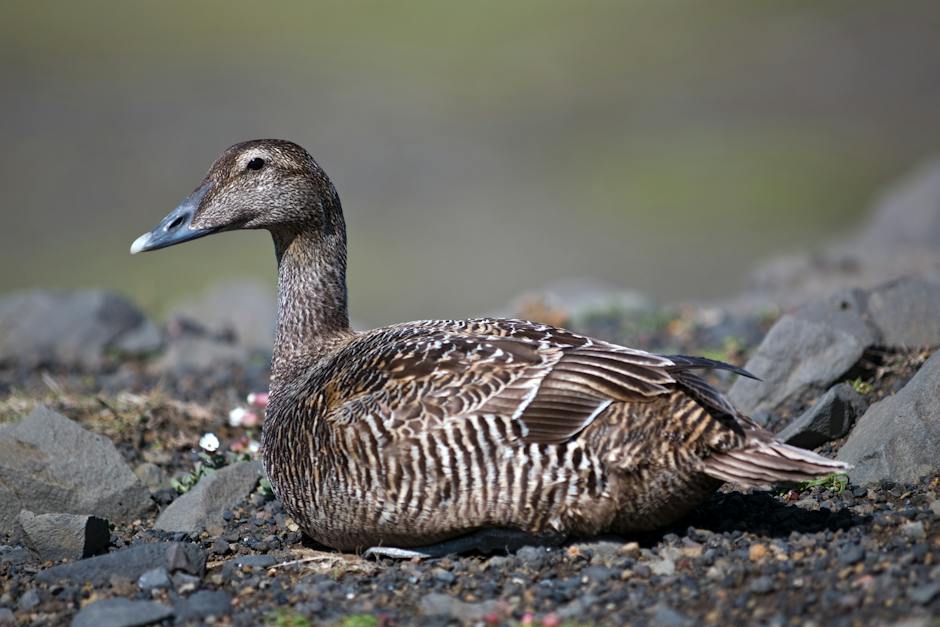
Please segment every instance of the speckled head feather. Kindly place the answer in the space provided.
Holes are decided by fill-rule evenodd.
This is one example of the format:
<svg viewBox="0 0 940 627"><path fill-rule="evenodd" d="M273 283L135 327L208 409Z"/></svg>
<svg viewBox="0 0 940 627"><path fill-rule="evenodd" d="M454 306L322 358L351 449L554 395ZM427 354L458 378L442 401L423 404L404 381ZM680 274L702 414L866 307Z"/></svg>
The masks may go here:
<svg viewBox="0 0 940 627"><path fill-rule="evenodd" d="M315 160L299 145L285 140L261 139L239 143L229 148L218 158L194 193L205 190L192 222L193 229L266 229L274 231L323 231L328 233L342 227L343 218L338 196L331 182Z"/></svg>

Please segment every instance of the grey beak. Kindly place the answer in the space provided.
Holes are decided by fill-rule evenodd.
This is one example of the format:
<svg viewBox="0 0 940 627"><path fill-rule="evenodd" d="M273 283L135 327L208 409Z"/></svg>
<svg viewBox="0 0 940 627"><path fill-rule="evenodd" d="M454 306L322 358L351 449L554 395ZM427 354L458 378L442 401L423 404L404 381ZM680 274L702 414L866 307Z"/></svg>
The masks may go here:
<svg viewBox="0 0 940 627"><path fill-rule="evenodd" d="M202 199L211 187L211 183L206 183L192 193L175 209L168 214L153 230L138 237L131 246L130 250L131 254L160 249L215 233L219 229L200 229L192 227L192 221Z"/></svg>

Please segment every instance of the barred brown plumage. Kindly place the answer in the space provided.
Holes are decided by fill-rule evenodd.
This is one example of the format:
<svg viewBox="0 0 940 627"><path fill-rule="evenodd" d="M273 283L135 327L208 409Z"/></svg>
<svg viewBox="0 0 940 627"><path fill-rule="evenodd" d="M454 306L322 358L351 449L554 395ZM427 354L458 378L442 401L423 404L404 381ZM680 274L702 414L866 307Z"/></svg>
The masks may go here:
<svg viewBox="0 0 940 627"><path fill-rule="evenodd" d="M732 407L724 397L691 370L716 367L748 375L734 366L698 357L657 355L608 343L547 325L511 319L423 320L359 333L349 329L346 290L346 234L339 197L318 164L298 145L281 140L258 140L232 146L218 159L198 188L153 231L134 242L132 252L156 249L223 230L266 229L272 233L278 262L278 315L269 402L263 430L262 459L270 481L286 509L313 539L335 548L356 550L378 545L423 546L481 529L504 528L561 536L648 530L676 521L725 480L752 487L844 470L846 465L782 443Z"/></svg>

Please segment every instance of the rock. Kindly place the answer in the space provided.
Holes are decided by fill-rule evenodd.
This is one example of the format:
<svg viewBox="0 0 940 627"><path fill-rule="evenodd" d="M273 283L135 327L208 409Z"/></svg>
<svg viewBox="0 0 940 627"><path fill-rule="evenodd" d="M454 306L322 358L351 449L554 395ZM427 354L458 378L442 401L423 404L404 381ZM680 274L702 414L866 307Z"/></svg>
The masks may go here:
<svg viewBox="0 0 940 627"><path fill-rule="evenodd" d="M864 484L885 480L897 482L912 482L936 469L940 458L940 393L940 350L925 362L917 373L899 392L876 403L861 417L838 454L838 459L855 465L848 475L853 483Z"/></svg>
<svg viewBox="0 0 940 627"><path fill-rule="evenodd" d="M499 602L495 600L473 603L465 602L442 593L432 593L422 596L419 605L419 613L425 616L440 616L452 618L463 624L468 624L483 621L487 615L497 610Z"/></svg>
<svg viewBox="0 0 940 627"><path fill-rule="evenodd" d="M855 564L864 560L866 553L864 548L858 544L851 544L841 552L838 558L839 563L844 566L850 566Z"/></svg>
<svg viewBox="0 0 940 627"><path fill-rule="evenodd" d="M738 409L749 415L772 411L789 401L820 393L842 377L857 363L868 348L875 346L895 348L940 346L940 287L940 283L923 277L911 276L886 283L867 290L843 290L827 298L811 302L783 317L773 326L745 367L763 381L738 379L729 392L729 398Z"/></svg>
<svg viewBox="0 0 940 627"><path fill-rule="evenodd" d="M867 408L867 401L847 383L841 383L831 388L811 407L778 434L779 438L789 444L808 449L813 449L827 442L843 437L850 431L856 420Z"/></svg>
<svg viewBox="0 0 940 627"><path fill-rule="evenodd" d="M653 575L667 576L672 575L676 572L675 562L671 559L666 558L662 559L656 560L649 562L649 567Z"/></svg>
<svg viewBox="0 0 940 627"><path fill-rule="evenodd" d="M44 290L32 290L13 293L0 299L0 364L13 363L32 368L47 365L72 368L96 368L101 366L111 352L131 352L136 354L159 350L162 340L155 326L133 305L123 297L106 291L86 291L56 292Z"/></svg>
<svg viewBox="0 0 940 627"><path fill-rule="evenodd" d="M121 598L112 598L94 602L88 605L76 614L70 627L132 627L151 624L172 617L174 613L172 608L163 604L149 601L140 601Z"/></svg>
<svg viewBox="0 0 940 627"><path fill-rule="evenodd" d="M935 581L916 587L907 589L907 596L914 602L922 605L926 605L935 599L940 593L940 581Z"/></svg>
<svg viewBox="0 0 940 627"><path fill-rule="evenodd" d="M134 468L133 472L148 489L153 493L157 492L170 486L169 478L166 472L156 464L149 462L143 462Z"/></svg>
<svg viewBox="0 0 940 627"><path fill-rule="evenodd" d="M915 521L913 522L907 522L901 526L900 530L904 536L913 541L922 540L926 538L926 532L922 521Z"/></svg>
<svg viewBox="0 0 940 627"><path fill-rule="evenodd" d="M274 336L276 309L276 300L271 286L264 282L247 280L236 280L217 284L201 297L184 302L174 311L174 315L180 315L200 322L217 334L233 333L237 343L250 348L269 351L274 343Z"/></svg>
<svg viewBox="0 0 940 627"><path fill-rule="evenodd" d="M168 572L183 570L194 575L201 576L205 570L206 554L198 545L190 543L162 542L163 543L140 544L99 556L89 558L53 567L39 573L35 578L44 582L68 581L74 583L92 582L98 584L109 581L113 576L136 582L146 572L155 568L163 568Z"/></svg>
<svg viewBox="0 0 940 627"><path fill-rule="evenodd" d="M138 578L137 583L138 587L143 590L147 590L159 588L170 588L170 582L169 574L165 568L164 567L154 568L145 572Z"/></svg>
<svg viewBox="0 0 940 627"><path fill-rule="evenodd" d="M775 585L773 579L767 576L763 576L756 579L750 584L749 589L752 592L756 594L766 594L771 592L775 589Z"/></svg>
<svg viewBox="0 0 940 627"><path fill-rule="evenodd" d="M231 597L223 591L211 590L203 590L194 593L186 598L178 598L174 605L174 611L177 622L184 623L200 621L210 616L219 617L226 615L231 609Z"/></svg>
<svg viewBox="0 0 940 627"><path fill-rule="evenodd" d="M791 314L783 316L771 329L745 367L763 381L739 378L729 392L729 398L736 407L746 415L760 411L770 411L792 399L801 397L811 391L821 392L842 376L859 361L865 350L878 341L877 331L865 320L865 294L858 289L838 293L827 299L809 304Z"/></svg>
<svg viewBox="0 0 940 627"><path fill-rule="evenodd" d="M166 531L194 533L210 527L224 525L223 512L232 508L251 493L261 476L261 468L257 462L238 462L205 476L189 491L170 504L160 515L155 524L155 528Z"/></svg>
<svg viewBox="0 0 940 627"><path fill-rule="evenodd" d="M659 625L663 627L685 627L692 624L691 620L671 607L662 603L658 603L650 609L652 624Z"/></svg>
<svg viewBox="0 0 940 627"><path fill-rule="evenodd" d="M0 626L15 625L15 616L12 610L8 608L0 607Z"/></svg>
<svg viewBox="0 0 940 627"><path fill-rule="evenodd" d="M30 589L21 595L17 603L17 608L22 611L28 611L33 609L39 605L41 601L38 592L34 589Z"/></svg>
<svg viewBox="0 0 940 627"><path fill-rule="evenodd" d="M24 539L24 544L42 560L58 561L64 559L75 560L92 556L105 550L110 542L110 533L108 521L94 516L70 514L36 514L27 510L22 510L17 517L15 524L15 535Z"/></svg>
<svg viewBox="0 0 940 627"><path fill-rule="evenodd" d="M868 294L867 309L868 318L878 331L880 338L879 344L890 347L936 347L940 345L940 284L915 276L900 279L875 288Z"/></svg>
<svg viewBox="0 0 940 627"><path fill-rule="evenodd" d="M146 488L132 472L110 440L103 436L92 433L65 417L44 407L38 407L21 421L0 426L0 532L12 533L16 516L24 509L37 513L66 513L92 515L118 522L130 521L143 515L151 508L152 502Z"/></svg>

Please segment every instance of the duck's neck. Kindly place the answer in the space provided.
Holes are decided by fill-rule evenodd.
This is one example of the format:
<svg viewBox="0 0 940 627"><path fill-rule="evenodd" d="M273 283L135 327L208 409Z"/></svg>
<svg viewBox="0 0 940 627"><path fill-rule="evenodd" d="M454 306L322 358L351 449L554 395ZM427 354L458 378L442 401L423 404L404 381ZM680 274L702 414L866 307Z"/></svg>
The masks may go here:
<svg viewBox="0 0 940 627"><path fill-rule="evenodd" d="M341 222L327 232L312 230L289 230L272 232L278 264L278 303L276 333L272 363L272 388L280 381L289 380L292 374L325 356L353 332L349 329L346 281L346 242L344 226Z"/></svg>

